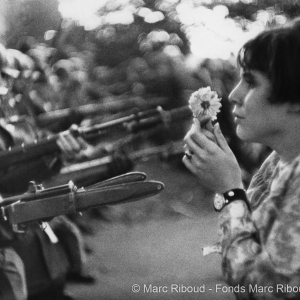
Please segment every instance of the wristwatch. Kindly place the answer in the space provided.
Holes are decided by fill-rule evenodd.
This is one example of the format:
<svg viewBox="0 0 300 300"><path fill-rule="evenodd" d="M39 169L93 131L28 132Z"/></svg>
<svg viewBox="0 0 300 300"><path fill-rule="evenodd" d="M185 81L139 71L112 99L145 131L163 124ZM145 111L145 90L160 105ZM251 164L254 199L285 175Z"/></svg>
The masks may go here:
<svg viewBox="0 0 300 300"><path fill-rule="evenodd" d="M226 192L222 194L216 194L215 198L214 199L214 209L219 212L227 205L232 202L237 200L241 200L245 202L246 203L249 210L250 210L250 207L248 201L247 195L245 190L240 188L236 188L238 189L233 189Z"/></svg>

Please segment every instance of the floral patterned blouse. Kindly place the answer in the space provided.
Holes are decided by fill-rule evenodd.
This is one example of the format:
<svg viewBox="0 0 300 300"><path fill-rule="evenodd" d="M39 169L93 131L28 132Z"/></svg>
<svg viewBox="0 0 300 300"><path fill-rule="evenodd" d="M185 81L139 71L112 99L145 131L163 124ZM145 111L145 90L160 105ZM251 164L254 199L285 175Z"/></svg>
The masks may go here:
<svg viewBox="0 0 300 300"><path fill-rule="evenodd" d="M237 299L300 299L300 155L291 162L284 164L280 161L279 157L274 151L266 160L258 172L253 178L247 192L252 211L250 212L244 202L236 201L225 207L219 216L222 252L222 267L226 280L230 286L235 287Z"/></svg>

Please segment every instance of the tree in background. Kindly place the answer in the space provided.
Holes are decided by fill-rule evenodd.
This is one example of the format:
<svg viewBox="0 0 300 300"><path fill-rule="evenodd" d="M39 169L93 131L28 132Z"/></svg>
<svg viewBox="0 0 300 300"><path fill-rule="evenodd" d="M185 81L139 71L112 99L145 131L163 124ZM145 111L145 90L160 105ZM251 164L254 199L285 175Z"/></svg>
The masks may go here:
<svg viewBox="0 0 300 300"><path fill-rule="evenodd" d="M44 35L47 30L57 29L61 21L61 16L58 10L58 0L22 0L24 1L16 0L6 0L6 9L5 13L6 29L6 41L5 43L7 47L15 48L25 36L32 36L39 42L44 42Z"/></svg>

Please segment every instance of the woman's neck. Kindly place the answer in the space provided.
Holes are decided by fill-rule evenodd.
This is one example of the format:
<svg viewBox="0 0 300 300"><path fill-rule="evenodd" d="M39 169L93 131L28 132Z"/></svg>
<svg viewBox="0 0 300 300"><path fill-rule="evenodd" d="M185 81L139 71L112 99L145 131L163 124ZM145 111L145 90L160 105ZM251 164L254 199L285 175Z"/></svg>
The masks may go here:
<svg viewBox="0 0 300 300"><path fill-rule="evenodd" d="M278 143L273 142L270 146L270 148L276 151L280 158L283 163L288 163L290 162L298 156L300 155L300 135L298 139L298 137L293 137L281 139Z"/></svg>
<svg viewBox="0 0 300 300"><path fill-rule="evenodd" d="M287 113L286 116L281 123L280 129L271 136L266 137L263 143L268 146L275 151L276 151L280 158L283 163L287 163L290 162L298 156L300 155L300 136L299 132L300 124L300 115L295 113Z"/></svg>

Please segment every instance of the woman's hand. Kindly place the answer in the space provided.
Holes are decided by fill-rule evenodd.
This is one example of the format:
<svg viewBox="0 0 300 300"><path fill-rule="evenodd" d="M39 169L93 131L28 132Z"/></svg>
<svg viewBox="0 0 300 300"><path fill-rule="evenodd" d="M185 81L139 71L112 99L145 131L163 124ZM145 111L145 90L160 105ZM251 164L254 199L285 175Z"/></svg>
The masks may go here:
<svg viewBox="0 0 300 300"><path fill-rule="evenodd" d="M79 161L83 159L87 159L92 158L95 150L95 147L86 142L83 138L79 136L77 137L71 132L76 130L77 126L72 125L72 127L68 131L60 133L58 136L57 143L62 152L62 153L66 159L67 160L75 160Z"/></svg>
<svg viewBox="0 0 300 300"><path fill-rule="evenodd" d="M199 121L196 118L192 127L185 137L186 147L192 155L189 159L185 154L183 161L187 168L199 178L202 186L217 193L223 193L234 188L241 188L243 187L240 168L234 155L227 143L222 133L218 124L214 126L213 133L207 130L201 128Z"/></svg>

